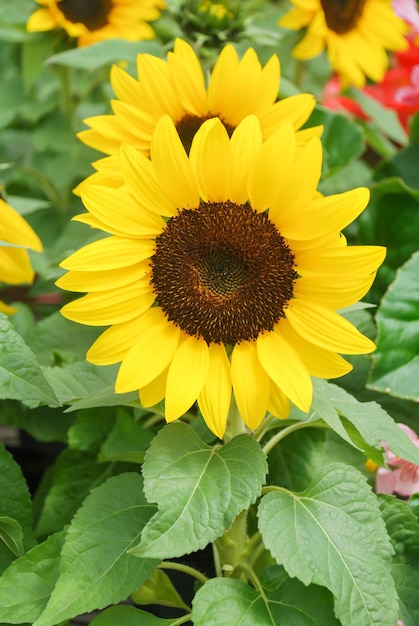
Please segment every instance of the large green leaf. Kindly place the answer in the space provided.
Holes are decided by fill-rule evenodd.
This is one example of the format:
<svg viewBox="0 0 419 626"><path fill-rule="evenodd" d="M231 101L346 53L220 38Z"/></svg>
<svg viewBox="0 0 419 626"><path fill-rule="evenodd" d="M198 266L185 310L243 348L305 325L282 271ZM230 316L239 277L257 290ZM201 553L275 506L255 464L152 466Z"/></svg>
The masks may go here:
<svg viewBox="0 0 419 626"><path fill-rule="evenodd" d="M282 489L265 495L261 501L258 513L260 530L265 544L277 562L283 565L290 576L299 578L305 585L314 583L328 588L335 597L335 611L343 626L352 626L356 624L373 624L377 626L388 626L397 622L397 598L390 572L391 545L380 512L376 498L367 484L365 477L353 468L340 463L334 463L322 469L304 492L297 494Z"/></svg>
<svg viewBox="0 0 419 626"><path fill-rule="evenodd" d="M0 578L0 621L6 623L19 624L27 622L32 623L37 619L44 609L52 592L59 574L58 567L61 549L64 539L65 533L61 531L49 537L45 542L34 547L23 556L13 562Z"/></svg>
<svg viewBox="0 0 419 626"><path fill-rule="evenodd" d="M411 509L402 501L394 497L380 494L379 498L380 506L387 529L389 535L396 553L392 563L391 571L399 597L399 617L403 622L405 626L416 626L419 622L419 526L417 517Z"/></svg>
<svg viewBox="0 0 419 626"><path fill-rule="evenodd" d="M60 564L60 575L45 610L36 622L36 626L51 626L82 613L98 609L125 599L148 578L159 562L151 559L138 559L127 553L131 546L135 545L144 526L154 511L154 507L146 502L143 494L141 477L135 473L126 473L111 478L104 484L93 490L75 516L68 530L62 552Z"/></svg>
<svg viewBox="0 0 419 626"><path fill-rule="evenodd" d="M189 426L183 423L176 423L165 426L154 439L146 455L143 467L144 487L147 500L158 503L158 511L146 526L141 537L141 543L132 552L137 555L158 558L169 558L183 555L203 548L222 534L231 524L236 516L256 500L264 482L267 468L265 457L259 445L251 438L245 435L236 436L224 446L208 447Z"/></svg>
<svg viewBox="0 0 419 626"><path fill-rule="evenodd" d="M115 394L114 389L118 366L97 366L84 361L79 361L65 367L43 367L44 374L62 404L71 404L71 410L76 410L97 407L127 404L139 404L138 393Z"/></svg>
<svg viewBox="0 0 419 626"><path fill-rule="evenodd" d="M374 366L370 375L368 387L372 389L398 397L419 402L419 251L397 271L395 280L390 286L380 304L376 317L378 327L377 348L373 358Z"/></svg>
<svg viewBox="0 0 419 626"><path fill-rule="evenodd" d="M16 551L20 552L32 547L35 542L32 527L32 506L28 488L20 468L8 451L0 443L0 565L0 572L12 562L16 555Z"/></svg>
<svg viewBox="0 0 419 626"><path fill-rule="evenodd" d="M346 432L350 432L350 436L344 435L345 439L364 450L365 442L372 448L380 448L383 441L387 442L393 452L402 458L419 465L419 450L382 407L375 402L360 402L353 396L337 385L320 380L314 381L316 396L322 398L321 403L316 401L316 410L321 418L325 420L333 430L342 436L342 427ZM357 432L349 430L347 424L341 420L342 416L355 427ZM360 435L362 439L355 440Z"/></svg>
<svg viewBox="0 0 419 626"><path fill-rule="evenodd" d="M37 519L35 530L37 537L43 537L57 531L70 522L72 517L92 488L97 486L109 478L110 470L109 464L101 464L97 462L96 454L67 448L60 455L44 475L44 479L41 490L37 494L35 501ZM40 504L39 499L48 487L47 493Z"/></svg>
<svg viewBox="0 0 419 626"><path fill-rule="evenodd" d="M280 624L296 626L334 626L338 624L333 613L333 601L331 595L327 590L311 585L307 587L296 580L291 580L277 574L275 570L283 570L279 568L272 568L269 573L270 581L266 580L266 584L263 589L256 590L239 580L220 578L210 580L202 587L198 591L193 601L192 619L195 626L224 626L228 625L253 626L276 626Z"/></svg>
<svg viewBox="0 0 419 626"><path fill-rule="evenodd" d="M43 374L40 366L34 354L15 330L12 324L4 314L0 313L0 399L10 399L19 400L28 406L34 407L44 403L53 406L59 406L59 402L53 390Z"/></svg>

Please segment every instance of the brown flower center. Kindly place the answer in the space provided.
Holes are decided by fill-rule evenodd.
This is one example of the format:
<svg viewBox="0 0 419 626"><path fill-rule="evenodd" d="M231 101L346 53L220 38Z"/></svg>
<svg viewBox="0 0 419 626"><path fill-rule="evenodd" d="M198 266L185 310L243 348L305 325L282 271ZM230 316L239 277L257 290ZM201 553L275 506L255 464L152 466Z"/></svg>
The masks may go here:
<svg viewBox="0 0 419 626"><path fill-rule="evenodd" d="M189 154L193 138L203 123L207 120L217 116L209 115L204 117L200 117L190 114L186 114L183 118L176 123L176 128L186 152ZM234 130L234 127L221 120L227 131L230 138Z"/></svg>
<svg viewBox="0 0 419 626"><path fill-rule="evenodd" d="M89 31L97 30L105 26L108 22L108 16L113 6L112 0L60 0L58 7L68 21L75 23L83 23Z"/></svg>
<svg viewBox="0 0 419 626"><path fill-rule="evenodd" d="M340 35L347 33L356 28L359 20L362 15L366 0L320 0L324 12L327 25L329 29Z"/></svg>
<svg viewBox="0 0 419 626"><path fill-rule="evenodd" d="M168 318L189 335L203 338L209 343L234 344L244 340L256 339L262 332L271 330L284 314L285 309L293 294L294 283L297 277L294 265L295 259L286 242L266 214L257 212L248 205L237 205L229 201L221 203L202 202L196 210L180 210L176 216L168 220L166 227L156 239L156 251L151 260L152 280L157 302Z"/></svg>

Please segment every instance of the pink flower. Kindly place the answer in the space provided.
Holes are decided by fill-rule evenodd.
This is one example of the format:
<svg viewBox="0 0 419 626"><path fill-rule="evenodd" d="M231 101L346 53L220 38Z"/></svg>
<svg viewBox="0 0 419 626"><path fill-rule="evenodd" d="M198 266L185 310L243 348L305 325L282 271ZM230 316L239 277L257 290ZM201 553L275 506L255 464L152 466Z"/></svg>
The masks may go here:
<svg viewBox="0 0 419 626"><path fill-rule="evenodd" d="M392 5L395 13L400 17L406 22L411 25L414 31L419 32L419 14L417 5L416 0L393 0Z"/></svg>
<svg viewBox="0 0 419 626"><path fill-rule="evenodd" d="M388 468L378 468L376 476L376 493L395 494L404 497L409 497L414 494L419 492L419 466L403 459L392 453L387 443L383 442L383 446L385 450L385 458ZM414 431L405 424L399 423L398 425L419 449L419 438Z"/></svg>

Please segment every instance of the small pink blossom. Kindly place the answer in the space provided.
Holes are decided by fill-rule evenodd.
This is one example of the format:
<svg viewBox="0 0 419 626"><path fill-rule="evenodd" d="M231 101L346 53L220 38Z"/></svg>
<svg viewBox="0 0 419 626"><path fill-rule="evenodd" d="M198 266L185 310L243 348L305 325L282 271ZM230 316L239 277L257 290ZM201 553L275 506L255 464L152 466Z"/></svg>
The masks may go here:
<svg viewBox="0 0 419 626"><path fill-rule="evenodd" d="M410 79L411 84L406 86L400 87L396 92L395 97L395 101L399 103L410 107L415 106L419 108L419 65L415 65L412 69Z"/></svg>
<svg viewBox="0 0 419 626"><path fill-rule="evenodd" d="M392 453L387 443L383 442L383 446L385 450L385 458L388 468L378 468L376 476L376 493L395 494L405 497L409 497L414 494L419 492L419 466L401 458ZM414 431L405 424L399 423L398 425L412 441L419 450L419 438Z"/></svg>
<svg viewBox="0 0 419 626"><path fill-rule="evenodd" d="M419 14L417 5L416 0L393 0L392 5L395 13L400 17L406 22L411 25L415 32L419 32Z"/></svg>

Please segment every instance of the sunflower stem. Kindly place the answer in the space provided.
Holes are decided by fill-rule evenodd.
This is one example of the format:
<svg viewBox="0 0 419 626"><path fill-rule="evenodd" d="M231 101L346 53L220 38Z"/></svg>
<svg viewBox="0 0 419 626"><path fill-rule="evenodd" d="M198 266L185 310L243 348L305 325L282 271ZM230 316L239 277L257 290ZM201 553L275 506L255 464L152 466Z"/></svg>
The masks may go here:
<svg viewBox="0 0 419 626"><path fill-rule="evenodd" d="M157 567L160 569L175 570L184 573L193 577L199 581L203 583L207 582L208 578L203 573L196 569L190 566L181 563L169 561L164 561Z"/></svg>
<svg viewBox="0 0 419 626"><path fill-rule="evenodd" d="M236 436L242 434L246 431L246 427L243 421L236 405L234 397L231 402L230 408L227 420L226 431L225 430L224 440L226 443Z"/></svg>
<svg viewBox="0 0 419 626"><path fill-rule="evenodd" d="M317 422L305 421L303 422L298 422L294 423L287 427L282 429L278 432L270 439L266 442L262 449L266 456L274 448L277 443L293 432L305 428L328 428L328 425L323 422L319 421Z"/></svg>
<svg viewBox="0 0 419 626"><path fill-rule="evenodd" d="M244 554L248 542L247 525L247 509L238 515L231 526L220 538L215 541L215 547L217 555L216 562L219 562L219 575L227 577L237 577L238 566L243 564Z"/></svg>

